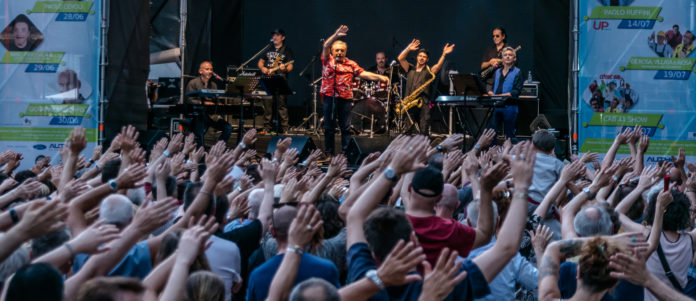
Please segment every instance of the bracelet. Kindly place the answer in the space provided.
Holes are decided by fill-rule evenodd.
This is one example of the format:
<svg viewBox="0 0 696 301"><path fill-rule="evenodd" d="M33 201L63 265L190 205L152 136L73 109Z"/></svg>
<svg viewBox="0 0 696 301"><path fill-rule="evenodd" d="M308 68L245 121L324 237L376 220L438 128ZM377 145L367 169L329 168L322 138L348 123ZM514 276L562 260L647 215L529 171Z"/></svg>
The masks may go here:
<svg viewBox="0 0 696 301"><path fill-rule="evenodd" d="M66 243L63 245L67 248L71 255L71 257L73 257L77 254L76 253L73 247L66 242Z"/></svg>
<svg viewBox="0 0 696 301"><path fill-rule="evenodd" d="M478 144L475 144L474 147L476 150L480 150L481 148L482 147Z"/></svg>
<svg viewBox="0 0 696 301"><path fill-rule="evenodd" d="M14 208L10 208L9 211L10 216L12 220L13 224L17 224L19 222L19 218Z"/></svg>
<svg viewBox="0 0 696 301"><path fill-rule="evenodd" d="M243 149L246 149L247 147L247 145L243 142L240 141L238 145Z"/></svg>
<svg viewBox="0 0 696 301"><path fill-rule="evenodd" d="M296 246L290 246L286 247L286 253L291 253L289 252L295 253L299 255L302 255L304 252L300 246L294 245Z"/></svg>
<svg viewBox="0 0 696 301"><path fill-rule="evenodd" d="M199 192L200 193L206 194L212 196L212 193L209 192L201 189Z"/></svg>
<svg viewBox="0 0 696 301"><path fill-rule="evenodd" d="M165 150L162 154L163 156L168 157L170 156L170 152L167 150Z"/></svg>
<svg viewBox="0 0 696 301"><path fill-rule="evenodd" d="M528 193L526 192L518 192L516 193L515 193L513 197L516 198L524 199L527 200L528 198Z"/></svg>

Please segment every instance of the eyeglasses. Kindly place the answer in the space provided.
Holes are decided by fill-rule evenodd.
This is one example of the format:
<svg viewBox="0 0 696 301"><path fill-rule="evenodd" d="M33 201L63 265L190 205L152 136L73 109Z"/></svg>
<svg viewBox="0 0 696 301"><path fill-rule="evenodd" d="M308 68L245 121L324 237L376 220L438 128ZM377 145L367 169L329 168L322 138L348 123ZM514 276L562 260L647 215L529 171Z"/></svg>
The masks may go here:
<svg viewBox="0 0 696 301"><path fill-rule="evenodd" d="M501 35L493 35L494 38L499 37L501 37Z"/></svg>

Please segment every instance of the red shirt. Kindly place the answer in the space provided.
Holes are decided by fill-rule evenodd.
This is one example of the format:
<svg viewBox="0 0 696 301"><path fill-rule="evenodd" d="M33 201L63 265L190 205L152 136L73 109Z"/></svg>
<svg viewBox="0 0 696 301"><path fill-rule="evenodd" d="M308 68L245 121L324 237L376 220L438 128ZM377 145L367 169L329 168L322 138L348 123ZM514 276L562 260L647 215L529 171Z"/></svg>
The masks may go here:
<svg viewBox="0 0 696 301"><path fill-rule="evenodd" d="M444 219L438 216L422 217L407 216L411 223L419 241L430 264L434 266L436 263L441 250L446 246L451 250L457 250L459 257L467 257L474 244L476 234L475 229L464 225L453 219Z"/></svg>
<svg viewBox="0 0 696 301"><path fill-rule="evenodd" d="M334 81L336 78L336 82L335 86L337 90L336 97L347 99L352 99L353 97L351 84L354 77L364 72L364 69L360 67L357 63L347 58L344 58L342 63L336 64L333 56L329 55L329 60L326 60L322 55L322 84L320 92L322 95L331 97L334 96Z"/></svg>

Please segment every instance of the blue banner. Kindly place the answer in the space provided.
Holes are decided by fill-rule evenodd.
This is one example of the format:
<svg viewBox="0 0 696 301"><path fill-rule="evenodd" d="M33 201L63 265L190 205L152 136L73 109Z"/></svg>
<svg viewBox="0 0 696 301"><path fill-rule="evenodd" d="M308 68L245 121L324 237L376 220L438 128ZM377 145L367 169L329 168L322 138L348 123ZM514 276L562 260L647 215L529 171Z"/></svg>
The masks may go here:
<svg viewBox="0 0 696 301"><path fill-rule="evenodd" d="M1 34L0 39L0 111L0 152L10 149L23 154L24 159L18 170L30 168L38 155L57 157L58 151L73 128L81 126L87 129L88 146L84 153L88 158L97 142L98 117L101 3L97 1L46 1L0 0L0 6L4 8L4 13L0 15Z"/></svg>
<svg viewBox="0 0 696 301"><path fill-rule="evenodd" d="M609 0L579 0L579 84L577 93L579 102L578 140L581 153L591 152L606 153L617 133L627 127L642 125L643 133L651 137L650 145L645 160L649 162L675 155L680 147L685 148L688 157L696 160L696 77L690 74L696 70L696 52L694 48L694 33L696 29L696 0L619 0L620 6L611 6ZM630 151L622 146L617 157L627 156Z"/></svg>

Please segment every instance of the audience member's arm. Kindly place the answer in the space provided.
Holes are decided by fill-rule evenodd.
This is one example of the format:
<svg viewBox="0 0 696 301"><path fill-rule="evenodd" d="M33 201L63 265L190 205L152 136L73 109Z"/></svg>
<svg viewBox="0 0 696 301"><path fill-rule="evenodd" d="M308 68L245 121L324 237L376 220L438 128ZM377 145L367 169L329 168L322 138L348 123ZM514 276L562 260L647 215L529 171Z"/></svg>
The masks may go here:
<svg viewBox="0 0 696 301"><path fill-rule="evenodd" d="M493 247L487 250L473 260L482 272L488 282L492 281L495 277L518 251L527 215L528 194L528 188L531 184L533 173L534 164L536 157L532 144L527 142L521 142L514 159L510 157L505 158L509 161L514 182L515 191L504 222L503 222L496 241Z"/></svg>
<svg viewBox="0 0 696 301"><path fill-rule="evenodd" d="M40 190L42 185L38 180L31 178L26 180L21 184L15 188L1 196L0 197L0 208L5 207L13 201L19 198L29 200L35 197Z"/></svg>
<svg viewBox="0 0 696 301"><path fill-rule="evenodd" d="M638 200L643 192L648 189L658 181L659 181L659 177L656 176L660 173L660 168L656 166L651 166L643 169L637 186L625 197L619 202L615 209L618 213L626 214L636 200Z"/></svg>
<svg viewBox="0 0 696 301"><path fill-rule="evenodd" d="M467 275L466 271L460 271L461 265L461 261L457 261L458 253L454 251L449 252L449 248L443 248L433 270L427 261L423 261L425 272L424 270L425 277L422 290L418 300L421 301L435 301L444 300L454 288L459 283L465 279Z"/></svg>
<svg viewBox="0 0 696 301"><path fill-rule="evenodd" d="M31 239L56 231L64 226L63 220L66 215L66 207L58 201L54 201L34 200L29 206L18 223L3 235L0 239L0 262L3 261L25 242Z"/></svg>
<svg viewBox="0 0 696 301"><path fill-rule="evenodd" d="M685 152L684 148L680 148L677 157L671 156L674 167L680 170L680 176L683 184L687 181L687 176L685 168Z"/></svg>
<svg viewBox="0 0 696 301"><path fill-rule="evenodd" d="M176 200L171 197L166 200L152 204L144 203L136 213L131 224L122 231L120 238L113 241L109 246L109 250L103 253L90 257L79 272L65 281L64 300L71 300L76 295L80 285L91 278L106 275L126 254L140 239L166 223L170 218L171 213L176 208L177 204Z"/></svg>
<svg viewBox="0 0 696 301"><path fill-rule="evenodd" d="M56 188L60 191L74 176L76 169L76 165L79 154L86 146L87 140L85 137L85 129L81 127L76 127L71 133L68 141L69 145L68 144L67 158L64 158L63 167L59 184L60 185Z"/></svg>
<svg viewBox="0 0 696 301"><path fill-rule="evenodd" d="M49 263L57 269L59 269L71 260L77 254L95 254L102 253L109 250L109 245L104 245L119 237L119 231L114 225L103 225L103 221L98 221L82 232L76 237L50 252L45 254L38 258L34 259L33 263L42 262Z"/></svg>
<svg viewBox="0 0 696 301"><path fill-rule="evenodd" d="M539 224L535 231L530 231L530 235L533 249L535 254L538 256L540 256L544 254L546 248L553 236L553 233L548 226ZM537 259L537 269L541 269L540 265L541 261Z"/></svg>
<svg viewBox="0 0 696 301"><path fill-rule="evenodd" d="M601 164L601 170L605 169L612 165L617 151L622 144L626 144L629 136L631 135L632 131L630 128L627 128L623 131L618 134L610 148L607 152Z"/></svg>
<svg viewBox="0 0 696 301"><path fill-rule="evenodd" d="M657 198L657 201L652 225L648 242L649 244L646 254L649 256L652 252L656 250L660 242L659 242L661 235L662 230L664 213L667 207L673 200L671 192L674 186L674 184L669 190L660 192Z"/></svg>
<svg viewBox="0 0 696 301"><path fill-rule="evenodd" d="M574 227L574 219L576 214L582 207L584 203L590 200L591 195L595 195L600 189L610 183L612 175L616 168L616 166L605 168L598 173L593 182L588 188L589 190L589 194L584 192L577 195L563 208L561 221L562 223L562 239L568 239L577 237L576 229Z"/></svg>
<svg viewBox="0 0 696 301"><path fill-rule="evenodd" d="M282 261L271 282L267 300L273 301L287 300L291 291L297 275L302 257L302 253L311 241L314 235L323 224L320 213L311 205L307 204L302 206L290 226L288 233L288 247Z"/></svg>
<svg viewBox="0 0 696 301"><path fill-rule="evenodd" d="M639 142L639 145L635 159L634 166L634 172L638 173L642 172L642 171L644 167L644 155L646 152L649 146L649 142L650 138L646 135L642 135Z"/></svg>
<svg viewBox="0 0 696 301"><path fill-rule="evenodd" d="M537 207L534 212L534 214L539 216L543 220L545 219L551 204L555 203L555 202L560 194L565 193L567 184L574 179L575 179L582 173L585 168L581 161L579 160L565 166L562 171L560 177L545 196L543 200Z"/></svg>
<svg viewBox="0 0 696 301"><path fill-rule="evenodd" d="M475 240L473 246L474 249L485 245L489 243L494 233L493 209L492 204L492 192L494 187L505 177L506 173L507 164L502 161L495 165L484 170L481 176L481 192L479 206L479 215L478 215Z"/></svg>
<svg viewBox="0 0 696 301"><path fill-rule="evenodd" d="M385 196L393 183L393 180L388 179L384 174L380 174L376 180L362 193L348 214L347 221L347 240L346 247L349 248L354 244L360 242L366 242L363 230L363 225L368 216ZM387 168L394 171L395 177L399 177L408 172L425 167L418 159L425 154L428 147L428 138L421 136L415 136L408 139L400 149L396 152Z"/></svg>
<svg viewBox="0 0 696 301"><path fill-rule="evenodd" d="M318 184L314 186L312 190L309 193L305 194L302 200L303 203L312 203L316 202L319 198L321 194L331 182L332 182L338 177L341 170L341 166L346 165L346 158L340 155L333 158L332 159L328 169L327 173Z"/></svg>
<svg viewBox="0 0 696 301"><path fill-rule="evenodd" d="M192 218L196 219L202 215L213 197L213 193L216 186L225 176L234 165L234 161L231 153L226 153L219 157L211 160L210 164L206 164L207 168L204 176L205 180L199 192L196 196L194 200L184 214L182 221L188 221Z"/></svg>
<svg viewBox="0 0 696 301"><path fill-rule="evenodd" d="M647 270L645 263L646 255L641 256L639 252L635 252L633 256L623 253L618 253L612 256L610 266L615 270L610 272L610 276L620 279L626 280L632 283L647 289L660 300L688 301L692 299L675 290L669 285L659 279Z"/></svg>
<svg viewBox="0 0 696 301"><path fill-rule="evenodd" d="M338 211L340 217L345 221L351 208L361 193L371 182L363 184L366 178L376 170L380 166L380 161L377 160L380 155L379 151L368 155L363 161L361 165L351 177L349 187L349 191L347 196L340 205Z"/></svg>
<svg viewBox="0 0 696 301"><path fill-rule="evenodd" d="M90 189L85 193L76 197L69 203L68 210L68 217L66 222L73 236L77 235L87 227L87 223L84 213L99 205L103 198L114 192L107 182L97 187ZM124 188L125 189L135 187L137 182L143 179L146 175L146 169L144 165L131 166L125 173L118 176L115 180L118 189Z"/></svg>
<svg viewBox="0 0 696 301"><path fill-rule="evenodd" d="M204 252L207 243L207 239L210 235L203 226L198 225L188 229L183 233L178 245L175 262L165 287L159 300L172 301L181 300L185 294L186 282L188 278L190 266L197 257L199 253Z"/></svg>
<svg viewBox="0 0 696 301"><path fill-rule="evenodd" d="M262 180L264 184L264 195L259 210L259 214L257 218L262 223L262 233L266 233L270 224L273 213L274 193L274 188L276 176L278 169L278 164L269 160L264 159L262 162Z"/></svg>

